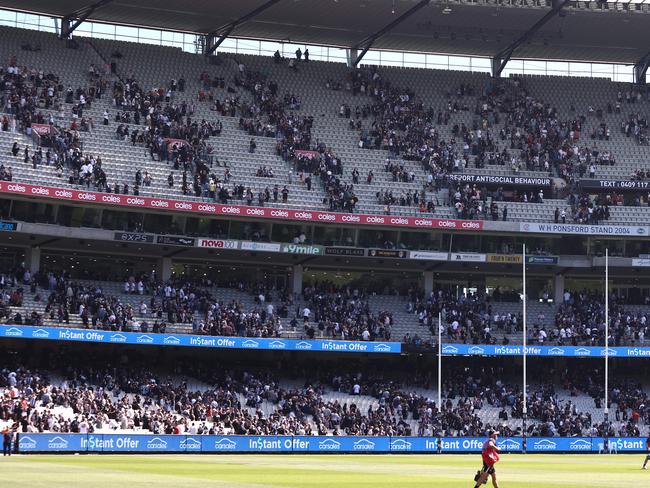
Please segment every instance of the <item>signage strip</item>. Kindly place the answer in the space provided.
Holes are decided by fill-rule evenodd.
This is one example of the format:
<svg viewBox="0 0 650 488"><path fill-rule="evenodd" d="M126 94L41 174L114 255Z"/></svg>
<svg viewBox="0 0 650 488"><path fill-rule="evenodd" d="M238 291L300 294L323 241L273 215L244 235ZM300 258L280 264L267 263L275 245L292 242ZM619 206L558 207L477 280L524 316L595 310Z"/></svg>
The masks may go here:
<svg viewBox="0 0 650 488"><path fill-rule="evenodd" d="M228 217L263 218L330 224L354 224L363 225L464 231L482 231L484 226L481 220L464 220L360 214L351 214L312 210L294 210L265 207L252 207L237 205L227 205L211 202L180 201L170 199L97 192L2 181L0 185L0 193L67 201L74 201L86 204L98 204L131 208L146 208L165 211L178 211Z"/></svg>
<svg viewBox="0 0 650 488"><path fill-rule="evenodd" d="M351 436L258 436L218 435L162 435L131 433L115 434L67 434L54 433L20 433L17 441L20 453L56 452L61 453L87 452L92 453L158 453L162 452L185 453L221 453L225 454L249 452L268 453L356 453L361 454L384 453L480 453L486 438L474 437L407 437L369 436L365 437ZM527 437L525 450L530 453L569 452L577 454L599 452L604 450L604 439L600 437ZM646 452L645 437L610 437L607 443L611 452ZM496 442L502 452L514 453L523 452L523 437L502 437Z"/></svg>
<svg viewBox="0 0 650 488"><path fill-rule="evenodd" d="M448 343L442 345L442 354L445 356L523 356L523 351L522 345L479 345L457 344ZM605 348L593 346L540 346L530 345L526 347L526 355L531 356L554 357L605 357ZM645 357L650 358L650 347L631 347L620 346L618 347L610 347L607 354L611 357L621 357L628 358Z"/></svg>
<svg viewBox="0 0 650 488"><path fill-rule="evenodd" d="M19 339L33 339L120 344L150 345L192 347L204 347L222 349L286 350L291 351L342 352L357 353L401 353L401 343L393 342L348 341L332 340L310 340L275 338L224 337L218 336L124 332L112 332L100 330L5 325L0 327L0 337Z"/></svg>
<svg viewBox="0 0 650 488"><path fill-rule="evenodd" d="M629 226L607 225L573 224L551 223L534 223L522 222L520 225L520 232L525 232L547 234L593 235L598 235L620 237L641 237L650 235L648 226Z"/></svg>

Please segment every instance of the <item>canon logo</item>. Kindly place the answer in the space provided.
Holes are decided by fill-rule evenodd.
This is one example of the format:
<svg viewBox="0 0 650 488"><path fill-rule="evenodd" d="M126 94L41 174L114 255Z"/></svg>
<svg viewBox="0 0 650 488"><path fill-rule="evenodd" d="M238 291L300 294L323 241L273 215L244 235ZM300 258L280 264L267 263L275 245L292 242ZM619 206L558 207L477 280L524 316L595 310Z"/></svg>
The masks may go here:
<svg viewBox="0 0 650 488"><path fill-rule="evenodd" d="M240 214L240 208L236 207L223 207L222 209L222 213L235 214Z"/></svg>
<svg viewBox="0 0 650 488"><path fill-rule="evenodd" d="M329 221L333 221L336 219L335 215L331 214L323 214L319 213L318 215L317 213L318 220Z"/></svg>
<svg viewBox="0 0 650 488"><path fill-rule="evenodd" d="M293 215L296 219L300 219L311 220L312 218L312 214L308 212L297 212Z"/></svg>
<svg viewBox="0 0 650 488"><path fill-rule="evenodd" d="M279 210L272 210L270 213L271 216L278 217L282 217L286 218L289 217L289 213L287 211Z"/></svg>
<svg viewBox="0 0 650 488"><path fill-rule="evenodd" d="M356 215L345 215L342 217L342 221L347 222L360 222L360 217Z"/></svg>
<svg viewBox="0 0 650 488"><path fill-rule="evenodd" d="M31 190L32 195L33 194L44 195L50 195L50 193L49 189L41 187L33 187Z"/></svg>
<svg viewBox="0 0 650 488"><path fill-rule="evenodd" d="M164 200L152 200L151 202L151 206L154 207L168 208L170 203Z"/></svg>
<svg viewBox="0 0 650 488"><path fill-rule="evenodd" d="M199 211L202 211L214 213L216 212L216 207L212 205L199 205L198 208Z"/></svg>
<svg viewBox="0 0 650 488"><path fill-rule="evenodd" d="M127 204L129 204L143 206L145 203L144 199L136 198L127 198Z"/></svg>
<svg viewBox="0 0 650 488"><path fill-rule="evenodd" d="M192 209L192 205L191 203L181 202L175 202L174 207L177 209L187 210L191 210Z"/></svg>
<svg viewBox="0 0 650 488"><path fill-rule="evenodd" d="M416 219L413 223L417 226L429 226L429 227L433 225L432 221L427 219Z"/></svg>
<svg viewBox="0 0 650 488"><path fill-rule="evenodd" d="M102 196L102 200L103 202L112 203L121 203L121 199L119 196L111 195L104 195Z"/></svg>
<svg viewBox="0 0 650 488"><path fill-rule="evenodd" d="M55 196L66 198L72 198L72 192L65 190L56 190L55 192Z"/></svg>
<svg viewBox="0 0 650 488"><path fill-rule="evenodd" d="M478 222L463 222L461 225L462 228L467 229L479 229L481 228L481 224Z"/></svg>
<svg viewBox="0 0 650 488"><path fill-rule="evenodd" d="M408 219L404 218L391 218L390 222L391 224L400 225L408 225L409 222Z"/></svg>
<svg viewBox="0 0 650 488"><path fill-rule="evenodd" d="M371 216L372 217L368 217L366 220L367 223L378 223L382 224L385 223L385 219L383 217Z"/></svg>
<svg viewBox="0 0 650 488"><path fill-rule="evenodd" d="M26 192L26 187L21 185L8 185L8 187L7 187L9 191L19 192L23 193Z"/></svg>
<svg viewBox="0 0 650 488"><path fill-rule="evenodd" d="M264 216L265 213L263 209L257 208L250 208L246 209L246 215L257 216Z"/></svg>
<svg viewBox="0 0 650 488"><path fill-rule="evenodd" d="M438 223L438 227L455 228L456 228L456 222L450 221L439 221Z"/></svg>
<svg viewBox="0 0 650 488"><path fill-rule="evenodd" d="M80 200L95 201L97 197L95 194L91 193L79 193L77 198Z"/></svg>

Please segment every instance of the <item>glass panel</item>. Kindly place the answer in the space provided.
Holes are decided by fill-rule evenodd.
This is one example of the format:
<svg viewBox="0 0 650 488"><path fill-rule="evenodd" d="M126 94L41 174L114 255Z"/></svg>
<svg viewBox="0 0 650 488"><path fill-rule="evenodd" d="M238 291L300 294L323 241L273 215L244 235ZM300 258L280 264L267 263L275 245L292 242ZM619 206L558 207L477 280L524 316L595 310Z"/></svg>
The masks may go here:
<svg viewBox="0 0 650 488"><path fill-rule="evenodd" d="M362 63L364 65L379 65L380 63L380 52L378 51L373 51L371 50L367 52L367 53L364 57Z"/></svg>
<svg viewBox="0 0 650 488"><path fill-rule="evenodd" d="M453 56L449 56L449 61L450 69L460 70L464 71L469 70L470 66L470 58L468 57Z"/></svg>
<svg viewBox="0 0 650 488"><path fill-rule="evenodd" d="M114 25L96 23L92 23L92 29L93 35L101 34L114 36L116 30Z"/></svg>
<svg viewBox="0 0 650 488"><path fill-rule="evenodd" d="M421 68L425 68L426 64L426 55L417 53L404 53L404 66L414 67Z"/></svg>
<svg viewBox="0 0 650 488"><path fill-rule="evenodd" d="M328 54L329 48L324 46L308 46L309 52L309 56L310 60L317 60L328 61Z"/></svg>
<svg viewBox="0 0 650 488"><path fill-rule="evenodd" d="M138 35L140 40L146 39L155 40L156 40L159 45L161 38L161 31L152 29L139 28L138 31Z"/></svg>
<svg viewBox="0 0 650 488"><path fill-rule="evenodd" d="M237 46L238 40L236 39L231 39L229 38L224 41L218 48L218 52L231 52L236 53L237 51Z"/></svg>
<svg viewBox="0 0 650 488"><path fill-rule="evenodd" d="M604 78L608 78L612 79L614 76L614 65L610 64L595 63L591 64L592 72L591 76L596 77ZM630 70L630 74L632 74L632 70Z"/></svg>
<svg viewBox="0 0 650 488"><path fill-rule="evenodd" d="M524 65L523 60L511 60L504 69L502 73L502 77L509 77L512 75L518 75L524 73Z"/></svg>
<svg viewBox="0 0 650 488"><path fill-rule="evenodd" d="M55 28L53 19L42 18L41 20L41 24L39 28L40 31L48 32L52 33L56 32L56 28Z"/></svg>
<svg viewBox="0 0 650 488"><path fill-rule="evenodd" d="M436 54L426 54L426 64L428 68L441 69L449 69L449 56Z"/></svg>
<svg viewBox="0 0 650 488"><path fill-rule="evenodd" d="M347 62L347 53L345 49L336 48L330 47L328 50L328 60L338 62Z"/></svg>
<svg viewBox="0 0 650 488"><path fill-rule="evenodd" d="M17 23L21 24L25 24L34 26L38 26L39 24L39 16L30 14L22 13L18 12L20 13L16 13Z"/></svg>
<svg viewBox="0 0 650 488"><path fill-rule="evenodd" d="M474 72L486 72L491 73L491 63L490 59L486 58L474 58L474 56L471 60L471 70Z"/></svg>
<svg viewBox="0 0 650 488"><path fill-rule="evenodd" d="M382 65L391 66L403 66L403 53L399 52L380 51L380 61Z"/></svg>
<svg viewBox="0 0 650 488"><path fill-rule="evenodd" d="M140 38L138 42L141 44L160 45L161 43L160 39L154 39L144 38Z"/></svg>
<svg viewBox="0 0 650 488"><path fill-rule="evenodd" d="M549 61L545 64L547 64L547 68L548 74L563 75L568 75L569 69L569 63L567 62Z"/></svg>
<svg viewBox="0 0 650 488"><path fill-rule="evenodd" d="M16 12L6 11L0 10L0 25L13 26L15 26L17 17L17 13Z"/></svg>
<svg viewBox="0 0 650 488"><path fill-rule="evenodd" d="M283 55L288 58L295 58L295 54L296 50L300 48L302 52L303 49L304 51L304 46L300 44L284 43L282 45L282 49L280 50Z"/></svg>
<svg viewBox="0 0 650 488"><path fill-rule="evenodd" d="M573 76L591 76L592 70L592 64L588 63L577 63L573 62L569 63L570 75Z"/></svg>
<svg viewBox="0 0 650 488"><path fill-rule="evenodd" d="M85 29L82 28L83 24L81 26L75 30L74 35L77 37L92 37L92 33L90 29L91 28Z"/></svg>
<svg viewBox="0 0 650 488"><path fill-rule="evenodd" d="M128 38L129 40L138 38L138 28L134 27L117 26L115 29L116 35L118 38L121 37Z"/></svg>
<svg viewBox="0 0 650 488"><path fill-rule="evenodd" d="M541 75L546 74L547 66L547 62L538 60L524 60L524 72L527 74L534 74Z"/></svg>
<svg viewBox="0 0 650 488"><path fill-rule="evenodd" d="M237 39L237 48L238 52L244 53L255 54L260 54L260 41L249 40L241 39Z"/></svg>
<svg viewBox="0 0 650 488"><path fill-rule="evenodd" d="M165 41L182 43L183 41L183 33L179 33L162 31L162 40Z"/></svg>

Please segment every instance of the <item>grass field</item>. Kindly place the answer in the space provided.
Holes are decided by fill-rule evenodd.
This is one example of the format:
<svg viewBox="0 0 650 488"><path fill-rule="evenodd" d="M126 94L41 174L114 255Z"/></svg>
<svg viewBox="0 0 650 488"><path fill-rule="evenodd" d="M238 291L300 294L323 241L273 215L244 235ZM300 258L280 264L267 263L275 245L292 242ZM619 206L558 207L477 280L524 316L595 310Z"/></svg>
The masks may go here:
<svg viewBox="0 0 650 488"><path fill-rule="evenodd" d="M143 487L166 488L231 487L236 488L275 487L308 488L360 487L387 488L413 487L440 488L473 487L472 479L480 460L480 456L369 455L365 456L347 455L229 455L143 456L135 455L75 456L29 455L0 459L0 471L4 480L13 485L32 488L136 488ZM637 487L650 485L650 471L640 471L643 455L504 455L498 466L498 480L501 488L581 487Z"/></svg>

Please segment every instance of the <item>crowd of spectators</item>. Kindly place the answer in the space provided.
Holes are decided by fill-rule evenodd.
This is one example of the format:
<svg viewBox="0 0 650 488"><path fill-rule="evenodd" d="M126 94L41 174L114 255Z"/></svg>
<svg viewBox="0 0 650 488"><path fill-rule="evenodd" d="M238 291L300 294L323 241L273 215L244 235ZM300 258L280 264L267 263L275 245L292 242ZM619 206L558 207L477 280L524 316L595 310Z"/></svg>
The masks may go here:
<svg viewBox="0 0 650 488"><path fill-rule="evenodd" d="M536 332L536 339L541 343L548 341L561 344L572 344L603 345L605 333L605 308L603 293L583 291L577 292L566 290L563 296L563 300L558 309L555 318L554 329L548 334L542 329ZM627 344L644 345L647 331L648 317L648 312L626 310L625 306L620 299L613 295L609 299L609 313L610 339L614 345Z"/></svg>
<svg viewBox="0 0 650 488"><path fill-rule="evenodd" d="M173 368L159 364L154 369L146 358L112 360L107 358L69 357L60 352L53 354L38 367L28 367L15 356L0 371L0 424L11 426L19 432L99 433L104 432L147 432L157 434L266 435L305 435L482 436L491 429L499 429L504 436L522 435L522 393L507 366L488 365L484 363L448 365L442 389L442 406L436 403L431 372L418 368L409 372L380 368L304 364L255 366L229 365L222 367L207 366L200 361L176 363ZM648 424L647 397L640 384L632 381L614 383L610 392L613 417L610 425L595 422L591 414L602 409L601 369L577 366L577 370L585 369L584 376L569 368L548 371L543 381L529 386L527 435L538 437L603 435L609 426L609 435L639 436L641 428ZM573 399L578 397L584 409L585 395L593 397L593 408L582 410ZM293 380L282 379L288 374L293 375Z"/></svg>
<svg viewBox="0 0 650 488"><path fill-rule="evenodd" d="M233 290L223 295L210 280L193 280L179 277L163 282L148 274L128 276L123 283L121 293L106 293L103 282L81 281L73 279L66 273L40 272L33 274L19 266L15 270L0 277L0 283L4 283L0 299L0 313L5 324L44 325L44 319L52 324L69 325L79 323L72 317L78 317L82 327L114 331L164 333L168 326L179 324L190 327L194 333L207 335L261 337L279 337L290 330L301 336L312 338L316 336L338 339L374 341L390 339L393 322L391 311L372 311L364 292L348 287L336 287L330 283L318 283L305 287L301 301L294 300L294 296L285 289L278 289L261 281L239 281L219 284ZM13 311L12 307L21 307L25 293L29 293L36 309L26 317L19 311Z"/></svg>
<svg viewBox="0 0 650 488"><path fill-rule="evenodd" d="M593 224L597 225L601 222L610 218L610 213L609 206L615 203L612 199L612 195L606 195L598 196L592 200L589 195L585 194L579 195L571 194L568 199L569 209L569 215L574 223L585 224Z"/></svg>
<svg viewBox="0 0 650 488"><path fill-rule="evenodd" d="M303 288L303 298L305 305L301 313L307 337L314 338L317 329L328 337L335 337L345 339L378 340L389 340L391 336L392 314L388 311L373 312L370 308L364 291L348 286L339 287L329 282L318 282Z"/></svg>
<svg viewBox="0 0 650 488"><path fill-rule="evenodd" d="M412 313L416 316L419 324L429 329L433 336L437 336L438 332L437 327L439 313L442 319L441 330L448 340L459 341L467 343L495 343L498 339L497 334L502 335L501 342L508 344L508 335L521 331L523 322L521 313L500 313L492 309L492 301L508 301L519 302L516 294L504 293L497 289L492 296L473 294L454 296L449 290L437 289L433 291L426 297L420 292L414 289L410 291L407 306L407 312Z"/></svg>
<svg viewBox="0 0 650 488"><path fill-rule="evenodd" d="M13 116L11 120L7 119L3 125L3 130L9 130L11 124L14 130L30 127L32 123L47 123L47 117L41 110L51 110L57 108L59 98L63 89L59 78L56 74L46 73L42 70L37 68L29 68L19 64L17 57L13 56L5 66L0 67L0 88L3 111Z"/></svg>

